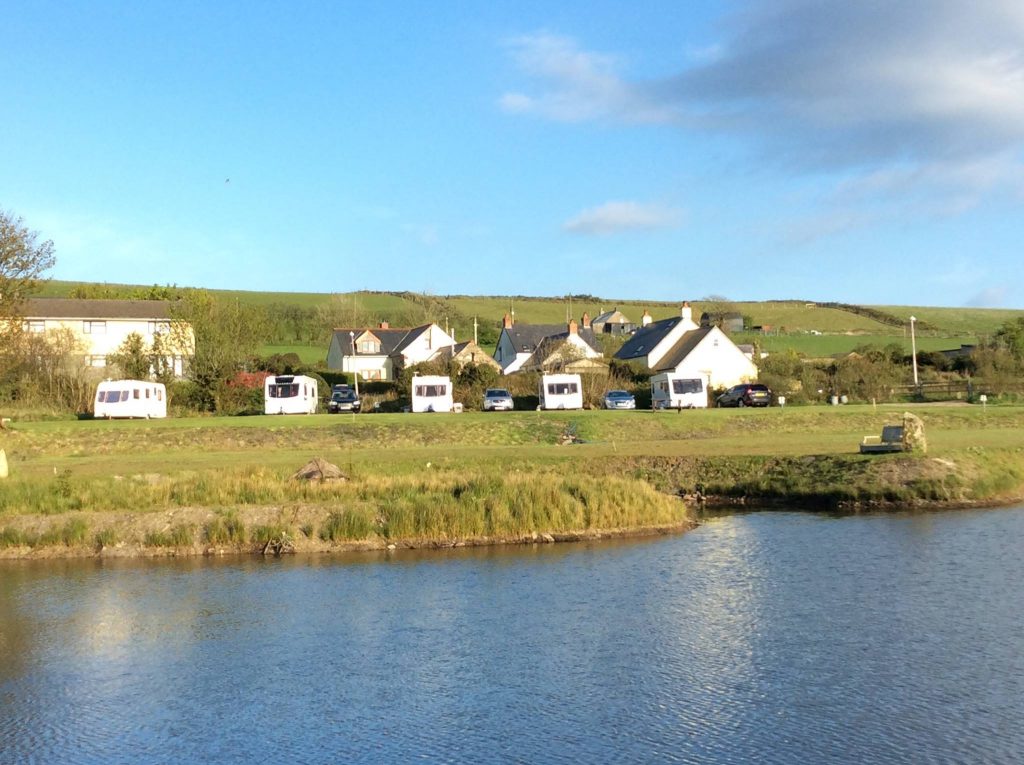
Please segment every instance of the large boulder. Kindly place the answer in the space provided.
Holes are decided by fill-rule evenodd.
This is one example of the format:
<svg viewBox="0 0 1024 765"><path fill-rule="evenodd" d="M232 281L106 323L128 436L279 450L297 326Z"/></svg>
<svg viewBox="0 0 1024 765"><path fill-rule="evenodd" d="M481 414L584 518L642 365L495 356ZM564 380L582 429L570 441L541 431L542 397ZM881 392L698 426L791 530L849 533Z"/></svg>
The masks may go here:
<svg viewBox="0 0 1024 765"><path fill-rule="evenodd" d="M924 423L920 418L909 412L904 412L902 424L903 426L903 447L905 451L924 454L927 450L927 446Z"/></svg>
<svg viewBox="0 0 1024 765"><path fill-rule="evenodd" d="M314 458L294 474L292 478L296 480L318 481L322 482L329 481L347 481L348 479L337 466L321 458Z"/></svg>

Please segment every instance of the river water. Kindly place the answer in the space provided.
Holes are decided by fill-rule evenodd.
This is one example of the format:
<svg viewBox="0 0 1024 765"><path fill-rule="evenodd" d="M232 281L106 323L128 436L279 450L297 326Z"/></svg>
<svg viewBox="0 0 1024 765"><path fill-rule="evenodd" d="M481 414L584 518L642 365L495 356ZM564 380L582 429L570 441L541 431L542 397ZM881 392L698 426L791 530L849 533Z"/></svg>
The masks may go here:
<svg viewBox="0 0 1024 765"><path fill-rule="evenodd" d="M537 547L273 559L19 562L0 565L0 764L22 763L369 762L1020 763L1024 754L1024 508L840 517L784 512L738 514L712 518L691 534L646 540Z"/></svg>

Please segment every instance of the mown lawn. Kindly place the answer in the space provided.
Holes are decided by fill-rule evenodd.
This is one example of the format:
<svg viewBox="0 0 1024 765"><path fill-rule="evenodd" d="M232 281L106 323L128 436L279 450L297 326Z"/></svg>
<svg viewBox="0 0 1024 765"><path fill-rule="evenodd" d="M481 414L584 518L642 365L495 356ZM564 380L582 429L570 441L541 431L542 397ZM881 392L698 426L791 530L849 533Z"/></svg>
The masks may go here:
<svg viewBox="0 0 1024 765"><path fill-rule="evenodd" d="M452 470L489 463L500 471L512 466L550 465L613 459L623 455L806 455L855 453L861 436L878 433L886 422L897 421L905 406L850 406L838 407L794 407L763 410L698 410L675 413L582 411L559 412L468 413L453 415L382 414L184 418L159 421L59 421L15 423L14 430L3 433L0 448L6 449L13 474L44 477L66 469L91 475L208 470L257 465L294 470L314 455L374 472L410 473L427 468ZM1024 447L1024 407L924 405L909 407L924 419L934 453L967 448ZM564 447L558 443L569 432L583 442Z"/></svg>

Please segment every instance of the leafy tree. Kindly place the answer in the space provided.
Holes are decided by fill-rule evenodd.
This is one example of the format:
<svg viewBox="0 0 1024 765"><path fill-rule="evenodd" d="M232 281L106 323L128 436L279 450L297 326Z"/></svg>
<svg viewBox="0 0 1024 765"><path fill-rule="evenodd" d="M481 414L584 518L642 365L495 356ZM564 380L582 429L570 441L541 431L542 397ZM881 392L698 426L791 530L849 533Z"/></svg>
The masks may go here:
<svg viewBox="0 0 1024 765"><path fill-rule="evenodd" d="M53 266L55 262L53 242L49 240L38 242L38 233L27 228L22 218L13 216L10 212L0 210L0 318L16 317L24 299L37 289L42 275Z"/></svg>
<svg viewBox="0 0 1024 765"><path fill-rule="evenodd" d="M226 400L228 383L238 371L244 369L247 360L255 356L265 334L265 314L256 307L242 304L235 300L218 300L205 290L192 290L172 308L171 340L173 348L180 354L189 358L189 374L195 388L192 400L199 408L211 411L223 411Z"/></svg>
<svg viewBox="0 0 1024 765"><path fill-rule="evenodd" d="M152 364L152 352L146 348L144 339L139 333L133 332L128 335L115 352L107 356L107 365L117 367L125 378L139 380L145 380L149 378Z"/></svg>
<svg viewBox="0 0 1024 765"><path fill-rule="evenodd" d="M1024 316L1005 322L995 334L994 339L997 346L1007 351L1017 360L1024 360Z"/></svg>

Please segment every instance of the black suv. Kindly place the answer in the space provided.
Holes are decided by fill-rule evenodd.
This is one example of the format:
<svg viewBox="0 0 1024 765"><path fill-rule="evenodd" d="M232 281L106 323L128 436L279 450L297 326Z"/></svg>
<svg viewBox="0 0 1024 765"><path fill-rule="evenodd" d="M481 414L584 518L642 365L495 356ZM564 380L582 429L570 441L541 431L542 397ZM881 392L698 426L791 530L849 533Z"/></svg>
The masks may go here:
<svg viewBox="0 0 1024 765"><path fill-rule="evenodd" d="M716 398L715 406L724 407L771 406L772 392L766 385L745 383L733 386Z"/></svg>
<svg viewBox="0 0 1024 765"><path fill-rule="evenodd" d="M358 413L361 409L361 402L357 393L351 389L345 390L335 390L332 395L327 407L329 413L336 413L349 412Z"/></svg>

